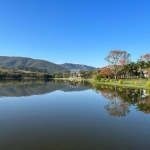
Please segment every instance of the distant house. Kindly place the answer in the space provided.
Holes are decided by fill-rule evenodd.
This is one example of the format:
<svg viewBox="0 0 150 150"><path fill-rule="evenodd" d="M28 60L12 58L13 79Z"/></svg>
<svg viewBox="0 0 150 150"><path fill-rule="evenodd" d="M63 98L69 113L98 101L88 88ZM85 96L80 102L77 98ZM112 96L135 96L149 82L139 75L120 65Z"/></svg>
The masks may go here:
<svg viewBox="0 0 150 150"><path fill-rule="evenodd" d="M143 70L143 75L146 79L147 77L148 79L147 70Z"/></svg>

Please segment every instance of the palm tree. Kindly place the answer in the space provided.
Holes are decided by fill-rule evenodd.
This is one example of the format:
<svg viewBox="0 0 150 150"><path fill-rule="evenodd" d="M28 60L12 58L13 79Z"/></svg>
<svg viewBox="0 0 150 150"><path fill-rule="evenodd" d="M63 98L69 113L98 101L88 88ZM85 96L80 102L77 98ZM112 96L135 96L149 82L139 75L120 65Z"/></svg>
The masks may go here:
<svg viewBox="0 0 150 150"><path fill-rule="evenodd" d="M137 66L135 62L131 62L131 63L124 65L123 71L127 77L127 75L130 75L135 76L135 72L137 72Z"/></svg>
<svg viewBox="0 0 150 150"><path fill-rule="evenodd" d="M141 82L142 73L144 66L145 68L145 62L141 60L138 60L137 62L137 66L140 72L140 84Z"/></svg>
<svg viewBox="0 0 150 150"><path fill-rule="evenodd" d="M149 61L145 63L145 66L147 70L146 73L148 77L148 81L149 81L150 75L150 61Z"/></svg>

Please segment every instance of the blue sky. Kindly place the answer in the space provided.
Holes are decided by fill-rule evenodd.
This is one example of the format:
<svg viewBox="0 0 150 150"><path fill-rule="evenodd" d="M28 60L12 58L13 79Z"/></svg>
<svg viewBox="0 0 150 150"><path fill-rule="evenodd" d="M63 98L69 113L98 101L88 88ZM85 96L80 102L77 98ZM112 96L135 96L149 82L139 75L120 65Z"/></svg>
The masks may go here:
<svg viewBox="0 0 150 150"><path fill-rule="evenodd" d="M111 50L125 50L132 55L131 56L132 61L136 61L142 54L150 53L150 0L0 0L0 56L20 56L47 60L58 64L67 62L70 63L76 63L89 65L97 67L101 67L107 65L107 63L104 59Z"/></svg>

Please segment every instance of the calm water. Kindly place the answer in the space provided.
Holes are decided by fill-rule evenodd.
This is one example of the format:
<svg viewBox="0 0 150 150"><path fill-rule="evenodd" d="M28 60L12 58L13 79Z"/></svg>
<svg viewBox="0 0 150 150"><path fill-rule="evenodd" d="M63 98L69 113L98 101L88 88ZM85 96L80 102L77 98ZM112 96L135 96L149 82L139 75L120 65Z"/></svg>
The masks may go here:
<svg viewBox="0 0 150 150"><path fill-rule="evenodd" d="M149 149L150 145L149 138L150 140L150 96L150 92L145 90L117 88L110 86L102 86L100 85L95 87L86 83L72 83L61 81L0 81L0 150L110 150L145 150Z"/></svg>

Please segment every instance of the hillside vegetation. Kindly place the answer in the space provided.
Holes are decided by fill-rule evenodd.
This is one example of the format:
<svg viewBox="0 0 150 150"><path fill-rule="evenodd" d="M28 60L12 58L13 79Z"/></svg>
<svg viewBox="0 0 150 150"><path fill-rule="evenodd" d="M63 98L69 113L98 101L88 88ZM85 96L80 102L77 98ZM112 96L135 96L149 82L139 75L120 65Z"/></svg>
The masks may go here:
<svg viewBox="0 0 150 150"><path fill-rule="evenodd" d="M4 56L0 56L0 67L3 68L11 68L13 69L19 67L17 66L33 67L41 69L46 69L48 73L49 72L64 72L68 70L66 69L61 66L51 62L43 60L29 58L21 57L12 57Z"/></svg>
<svg viewBox="0 0 150 150"><path fill-rule="evenodd" d="M4 56L0 56L0 68L10 69L16 69L29 71L36 72L48 72L52 73L61 72L67 72L71 70L72 69L79 69L81 71L88 71L93 70L96 68L90 66L78 64L67 63L61 64L59 65L45 60L35 59L23 57L12 57Z"/></svg>

